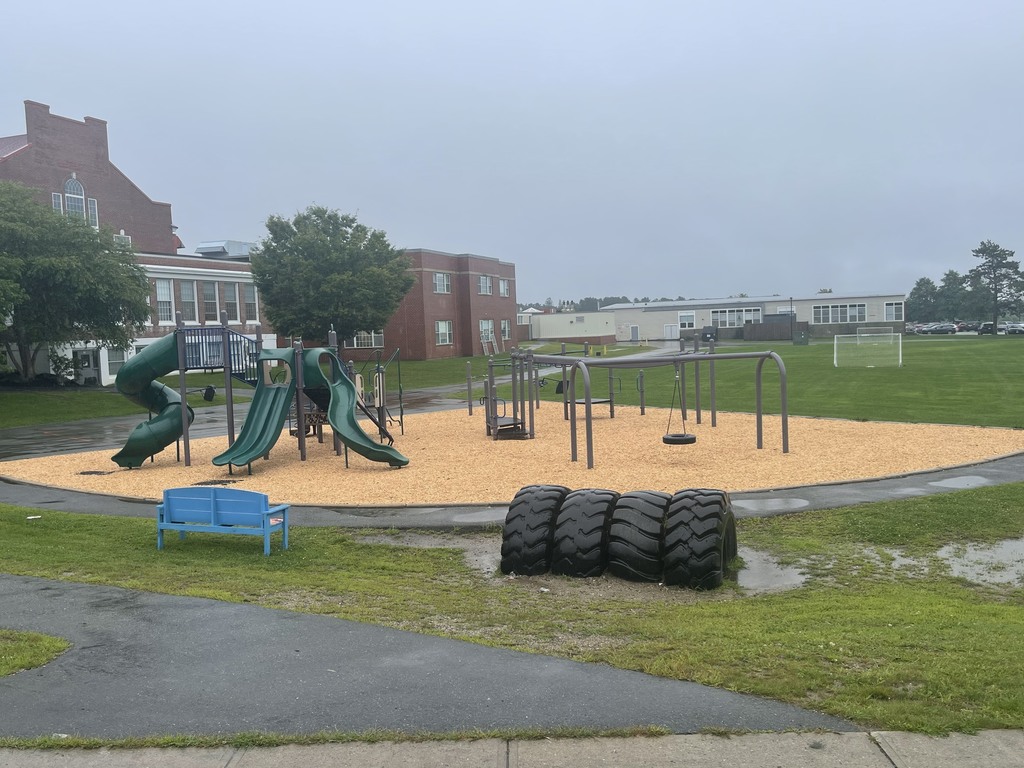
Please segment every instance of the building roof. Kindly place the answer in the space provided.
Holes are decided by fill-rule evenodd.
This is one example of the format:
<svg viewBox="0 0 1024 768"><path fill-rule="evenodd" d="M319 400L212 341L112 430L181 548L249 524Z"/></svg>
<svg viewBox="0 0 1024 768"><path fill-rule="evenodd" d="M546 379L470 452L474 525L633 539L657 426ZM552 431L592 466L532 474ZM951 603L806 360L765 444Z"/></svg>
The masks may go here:
<svg viewBox="0 0 1024 768"><path fill-rule="evenodd" d="M27 134L17 135L4 137L0 137L0 158L6 157L29 145Z"/></svg>
<svg viewBox="0 0 1024 768"><path fill-rule="evenodd" d="M203 241L196 248L196 254L208 258L234 260L248 260L250 251L256 245L250 242L227 240L218 241Z"/></svg>
<svg viewBox="0 0 1024 768"><path fill-rule="evenodd" d="M770 303L783 304L791 302L822 301L833 302L857 299L903 297L904 293L870 294L857 294L843 295L828 293L802 297L794 297L778 295L713 298L619 303L600 307L600 311L611 311L632 309L643 311L662 311L666 310L724 306L733 307L755 305L762 305Z"/></svg>

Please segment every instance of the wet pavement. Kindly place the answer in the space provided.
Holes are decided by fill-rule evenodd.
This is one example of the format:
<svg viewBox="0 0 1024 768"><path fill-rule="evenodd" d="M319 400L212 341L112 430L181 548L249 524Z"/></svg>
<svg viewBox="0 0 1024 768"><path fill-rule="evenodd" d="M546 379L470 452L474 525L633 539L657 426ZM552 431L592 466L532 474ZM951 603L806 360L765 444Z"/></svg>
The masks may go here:
<svg viewBox="0 0 1024 768"><path fill-rule="evenodd" d="M1000 731L943 739L893 732L864 733L852 723L768 700L612 668L502 650L329 618L213 601L0 574L0 612L5 627L46 632L72 639L73 648L49 665L5 678L0 685L0 735L26 737L70 733L108 738L175 733L203 734L263 730L280 733L375 729L446 732L469 729L578 727L601 728L659 724L680 735L707 729L770 731L726 739L693 735L659 739L503 740L239 749L110 751L73 750L39 751L0 750L0 766L222 765L495 765L501 768L549 765L676 765L699 756L704 765L903 766L1021 766L1022 731ZM1024 455L968 466L872 481L732 494L738 516L766 516L882 500L892 500L1018 481L1024 476ZM293 507L296 525L456 529L491 528L505 518L506 506L365 509ZM120 447L139 416L0 432L0 459ZM153 517L152 501L104 496L0 481L0 501L37 508ZM223 407L198 410L192 436L209 437L227 434ZM407 410L466 406L440 391L407 400ZM755 568L774 568L749 551L743 554ZM824 733L781 733L823 728Z"/></svg>

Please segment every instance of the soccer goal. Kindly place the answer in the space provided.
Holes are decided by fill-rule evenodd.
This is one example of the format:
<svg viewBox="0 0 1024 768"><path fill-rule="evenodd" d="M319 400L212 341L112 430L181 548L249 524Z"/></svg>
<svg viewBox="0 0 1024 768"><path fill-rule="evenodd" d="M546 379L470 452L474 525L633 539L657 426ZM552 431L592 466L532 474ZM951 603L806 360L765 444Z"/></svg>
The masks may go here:
<svg viewBox="0 0 1024 768"><path fill-rule="evenodd" d="M859 328L857 335L835 335L834 340L834 367L902 367L902 335L889 328Z"/></svg>

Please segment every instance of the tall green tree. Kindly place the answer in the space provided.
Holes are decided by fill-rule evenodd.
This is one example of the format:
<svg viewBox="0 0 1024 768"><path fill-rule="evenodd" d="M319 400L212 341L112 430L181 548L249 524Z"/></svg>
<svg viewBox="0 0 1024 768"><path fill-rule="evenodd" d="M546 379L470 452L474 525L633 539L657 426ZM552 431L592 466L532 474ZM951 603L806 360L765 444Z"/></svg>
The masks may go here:
<svg viewBox="0 0 1024 768"><path fill-rule="evenodd" d="M963 306L961 311L964 318L977 319L985 318L989 312L992 304L991 294L988 288L980 282L980 278L976 275L964 275L966 289Z"/></svg>
<svg viewBox="0 0 1024 768"><path fill-rule="evenodd" d="M91 341L110 348L127 348L149 317L149 281L130 248L114 242L111 232L94 229L79 217L66 217L37 202L36 191L15 182L0 181L0 340L23 381L33 378L37 357L51 346L78 341Z"/></svg>
<svg viewBox="0 0 1024 768"><path fill-rule="evenodd" d="M408 272L409 263L402 251L390 245L383 231L370 229L358 223L355 217L319 206L311 206L291 219L271 215L266 223L268 234L250 254L253 277L260 292L267 317L279 334L324 342L332 324L341 338L348 338L360 331L373 331L384 327L416 279Z"/></svg>
<svg viewBox="0 0 1024 768"><path fill-rule="evenodd" d="M990 240L985 240L971 254L982 261L967 273L968 282L972 281L988 290L990 300L988 310L994 323L997 323L1002 313L1011 314L1019 311L1022 291L1024 291L1024 276L1021 272L1019 261L1014 259L1015 252L1004 248Z"/></svg>
<svg viewBox="0 0 1024 768"><path fill-rule="evenodd" d="M933 281L926 277L922 277L916 283L906 299L905 305L905 317L916 322L933 322L938 319L938 315L936 303L937 287Z"/></svg>
<svg viewBox="0 0 1024 768"><path fill-rule="evenodd" d="M967 318L963 311L967 295L967 289L964 282L964 276L954 270L948 270L944 275L935 293L935 300L936 316L938 320L958 320Z"/></svg>

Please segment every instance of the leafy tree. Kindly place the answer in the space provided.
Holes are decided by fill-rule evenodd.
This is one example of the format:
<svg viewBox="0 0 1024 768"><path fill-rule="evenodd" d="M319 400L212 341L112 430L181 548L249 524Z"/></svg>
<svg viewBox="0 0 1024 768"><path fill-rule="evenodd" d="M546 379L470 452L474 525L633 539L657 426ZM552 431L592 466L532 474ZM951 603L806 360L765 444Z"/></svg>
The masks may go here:
<svg viewBox="0 0 1024 768"><path fill-rule="evenodd" d="M254 280L260 291L268 319L279 334L324 342L332 323L340 338L350 338L360 331L371 331L383 328L416 280L408 271L409 263L402 251L390 245L383 231L370 229L358 222L354 216L314 205L299 213L291 220L273 215L266 222L268 234L250 255Z"/></svg>
<svg viewBox="0 0 1024 768"><path fill-rule="evenodd" d="M992 303L991 294L987 287L981 283L980 278L976 275L964 275L965 286L964 302L961 308L961 316L974 320L984 318L990 310Z"/></svg>
<svg viewBox="0 0 1024 768"><path fill-rule="evenodd" d="M963 309L966 302L967 289L964 284L964 277L955 270L950 270L945 273L935 295L935 312L938 320L947 320L964 319Z"/></svg>
<svg viewBox="0 0 1024 768"><path fill-rule="evenodd" d="M926 277L922 277L914 285L905 302L906 316L916 322L934 322L938 316L936 304L937 287L933 281Z"/></svg>
<svg viewBox="0 0 1024 768"><path fill-rule="evenodd" d="M1013 259L1014 251L1007 250L990 240L985 240L971 253L982 262L969 271L967 277L988 290L990 295L988 308L993 322L997 322L1001 313L1014 313L1019 309L1022 290L1024 290L1024 275L1021 274L1019 261Z"/></svg>
<svg viewBox="0 0 1024 768"><path fill-rule="evenodd" d="M149 281L130 248L116 243L108 230L96 231L81 218L63 216L36 201L36 191L17 183L0 181L0 340L23 381L31 380L39 354L50 346L88 340L110 348L127 348L149 316Z"/></svg>

